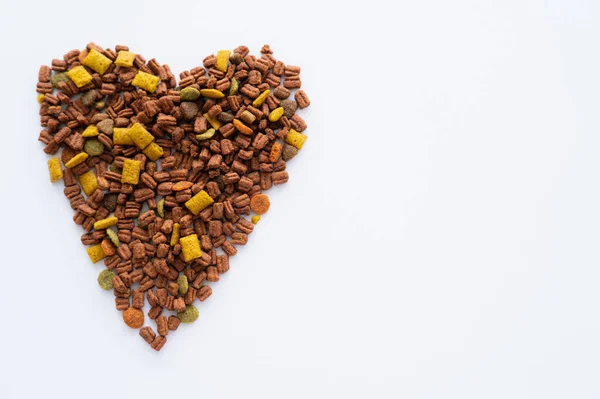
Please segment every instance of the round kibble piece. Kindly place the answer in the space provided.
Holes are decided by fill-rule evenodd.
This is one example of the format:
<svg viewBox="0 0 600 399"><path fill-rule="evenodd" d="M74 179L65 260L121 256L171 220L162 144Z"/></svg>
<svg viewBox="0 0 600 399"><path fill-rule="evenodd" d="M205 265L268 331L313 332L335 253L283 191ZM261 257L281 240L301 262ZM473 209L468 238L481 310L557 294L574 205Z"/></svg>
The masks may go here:
<svg viewBox="0 0 600 399"><path fill-rule="evenodd" d="M51 83L53 87L54 88L58 88L58 84L61 82L66 82L70 81L66 73L62 72L64 73L58 73L51 77Z"/></svg>
<svg viewBox="0 0 600 399"><path fill-rule="evenodd" d="M109 118L110 119L105 119L97 123L96 126L100 132L106 135L111 135L113 134L114 122L113 120Z"/></svg>
<svg viewBox="0 0 600 399"><path fill-rule="evenodd" d="M197 104L193 102L182 102L180 106L184 119L189 120L193 118L198 114L199 110L199 108Z"/></svg>
<svg viewBox="0 0 600 399"><path fill-rule="evenodd" d="M182 101L193 101L197 100L200 96L200 91L195 88L191 87L187 87L183 89L182 89L180 93L180 97Z"/></svg>
<svg viewBox="0 0 600 399"><path fill-rule="evenodd" d="M284 117L285 115L288 119L292 117L295 113L297 109L297 104L295 101L291 100L282 100L280 104L281 108L282 106L284 110Z"/></svg>
<svg viewBox="0 0 600 399"><path fill-rule="evenodd" d="M270 201L267 195L263 194L257 194L251 198L250 203L250 207L252 211L259 215L265 214L269 209L270 205Z"/></svg>
<svg viewBox="0 0 600 399"><path fill-rule="evenodd" d="M100 272L100 273L97 280L101 288L105 290L111 290L113 287L112 279L117 275L112 271L110 270L104 270Z"/></svg>
<svg viewBox="0 0 600 399"><path fill-rule="evenodd" d="M126 324L130 327L136 329L142 327L144 322L144 314L142 310L130 307L123 312L123 319Z"/></svg>
<svg viewBox="0 0 600 399"><path fill-rule="evenodd" d="M104 144L102 144L99 140L95 138L91 138L86 141L84 148L84 150L88 155L93 156L97 156L101 155L104 151Z"/></svg>
<svg viewBox="0 0 600 399"><path fill-rule="evenodd" d="M184 311L180 312L177 313L177 317L182 321L180 322L188 324L197 320L199 315L199 311L198 310L195 306L191 305L186 305L186 309Z"/></svg>

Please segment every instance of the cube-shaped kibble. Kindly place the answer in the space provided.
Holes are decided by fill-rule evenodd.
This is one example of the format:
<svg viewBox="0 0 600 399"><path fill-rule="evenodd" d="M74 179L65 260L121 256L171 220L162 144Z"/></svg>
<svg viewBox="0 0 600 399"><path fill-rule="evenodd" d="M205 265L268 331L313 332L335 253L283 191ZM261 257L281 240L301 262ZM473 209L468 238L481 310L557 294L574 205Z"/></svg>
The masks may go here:
<svg viewBox="0 0 600 399"><path fill-rule="evenodd" d="M214 201L206 191L202 190L184 204L194 215L198 215L202 210L211 205Z"/></svg>
<svg viewBox="0 0 600 399"><path fill-rule="evenodd" d="M92 75L82 66L76 66L70 70L66 73L69 78L75 83L77 87L82 87L86 85L92 81Z"/></svg>
<svg viewBox="0 0 600 399"><path fill-rule="evenodd" d="M153 94L159 82L159 77L146 73L142 71L138 71L138 72L131 83L134 86L138 87L147 91Z"/></svg>
<svg viewBox="0 0 600 399"><path fill-rule="evenodd" d="M193 234L185 237L181 237L179 241L184 258L185 262L189 262L194 259L199 258L203 255L202 254L197 234Z"/></svg>
<svg viewBox="0 0 600 399"><path fill-rule="evenodd" d="M302 148L307 138L307 136L293 129L290 129L285 139L285 142L293 146L299 150Z"/></svg>
<svg viewBox="0 0 600 399"><path fill-rule="evenodd" d="M106 255L103 249L102 248L101 244L97 244L97 245L86 248L88 255L93 263L95 263L102 259L106 257Z"/></svg>
<svg viewBox="0 0 600 399"><path fill-rule="evenodd" d="M119 51L117 57L115 61L115 64L122 67L129 67L133 66L133 63L136 55L134 53L127 51Z"/></svg>
<svg viewBox="0 0 600 399"><path fill-rule="evenodd" d="M59 180L63 177L63 173L60 162L59 158L53 158L48 160L48 166L50 177L51 182L53 183Z"/></svg>
<svg viewBox="0 0 600 399"><path fill-rule="evenodd" d="M99 135L99 131L96 125L88 125L86 129L83 131L82 136L83 137L92 137L97 136Z"/></svg>
<svg viewBox="0 0 600 399"><path fill-rule="evenodd" d="M91 49L86 57L83 61L83 64L89 67L100 74L100 75L104 74L109 67L112 62L110 59L101 53L94 49Z"/></svg>
<svg viewBox="0 0 600 399"><path fill-rule="evenodd" d="M147 147L143 149L143 153L152 161L155 161L159 159L163 154L164 153L163 148L154 142L151 142Z"/></svg>
<svg viewBox="0 0 600 399"><path fill-rule="evenodd" d="M129 128L128 133L129 136L135 145L140 149L145 149L150 143L154 141L154 136L147 131L141 124L136 122L133 126Z"/></svg>
<svg viewBox="0 0 600 399"><path fill-rule="evenodd" d="M134 185L138 184L139 180L140 170L141 166L141 162L139 161L129 159L125 159L123 165L121 180L120 182Z"/></svg>
<svg viewBox="0 0 600 399"><path fill-rule="evenodd" d="M127 128L113 128L113 143L116 145L134 145L134 143L130 136L128 132L130 130Z"/></svg>
<svg viewBox="0 0 600 399"><path fill-rule="evenodd" d="M91 195L98 187L96 176L93 171L89 171L79 176L79 180L80 184L86 195Z"/></svg>

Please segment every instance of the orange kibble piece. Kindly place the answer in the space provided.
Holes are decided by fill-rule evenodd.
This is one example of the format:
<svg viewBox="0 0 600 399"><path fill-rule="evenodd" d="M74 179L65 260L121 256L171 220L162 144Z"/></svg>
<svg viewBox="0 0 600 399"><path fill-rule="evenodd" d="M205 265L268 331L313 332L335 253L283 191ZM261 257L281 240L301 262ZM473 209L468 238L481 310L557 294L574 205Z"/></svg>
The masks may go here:
<svg viewBox="0 0 600 399"><path fill-rule="evenodd" d="M269 209L270 205L270 201L267 195L263 194L257 194L251 198L250 203L250 207L252 211L259 215L265 214Z"/></svg>
<svg viewBox="0 0 600 399"><path fill-rule="evenodd" d="M144 314L142 310L130 307L123 312L123 319L126 324L130 327L136 329L142 327L144 322Z"/></svg>
<svg viewBox="0 0 600 399"><path fill-rule="evenodd" d="M274 142L269 155L269 161L273 163L274 163L278 160L280 156L282 151L282 147L280 143L278 142Z"/></svg>
<svg viewBox="0 0 600 399"><path fill-rule="evenodd" d="M252 129L247 126L239 120L234 118L233 123L235 127L235 128L243 134L248 135L252 135L253 133Z"/></svg>
<svg viewBox="0 0 600 399"><path fill-rule="evenodd" d="M191 188L193 185L193 183L188 181L182 181L175 183L172 187L172 191L182 191Z"/></svg>

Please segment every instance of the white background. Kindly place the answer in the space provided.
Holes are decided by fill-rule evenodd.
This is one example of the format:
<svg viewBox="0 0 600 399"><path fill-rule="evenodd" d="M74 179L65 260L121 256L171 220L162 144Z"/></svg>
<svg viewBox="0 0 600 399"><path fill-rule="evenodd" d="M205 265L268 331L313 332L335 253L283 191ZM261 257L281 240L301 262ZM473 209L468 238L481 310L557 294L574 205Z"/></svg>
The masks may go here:
<svg viewBox="0 0 600 399"><path fill-rule="evenodd" d="M600 3L590 0L348 1L335 4L279 1L167 2L16 2L0 0L1 75L5 93L0 97L2 158L0 187L1 241L0 398L346 398L579 398L600 398L600 277L598 245L600 241L599 31ZM303 115L309 124L307 145L289 165L290 183L270 191L272 206L214 290L213 297L200 305L200 320L171 334L163 352L155 353L135 332L124 325L111 293L100 290L95 279L103 265L89 262L60 183L50 185L39 132L35 86L39 66L91 41L106 47L127 43L133 51L169 64L175 73L198 65L210 53L244 44L257 54L263 43L270 43L278 59L301 66L303 85L313 104Z"/></svg>

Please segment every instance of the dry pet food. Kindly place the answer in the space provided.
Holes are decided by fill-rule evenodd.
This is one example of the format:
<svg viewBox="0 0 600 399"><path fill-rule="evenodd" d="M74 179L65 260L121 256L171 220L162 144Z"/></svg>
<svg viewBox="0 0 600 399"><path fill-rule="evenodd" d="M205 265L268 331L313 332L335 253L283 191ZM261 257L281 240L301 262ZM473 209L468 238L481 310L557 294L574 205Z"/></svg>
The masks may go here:
<svg viewBox="0 0 600 399"><path fill-rule="evenodd" d="M115 304L126 325L139 330L139 335L155 350L160 351L167 342L167 334L176 330L181 323L192 323L200 317L197 301L204 302L212 293L211 284L230 269L230 258L237 254L237 246L246 244L257 223L271 206L266 191L289 180L286 164L307 144L306 123L298 112L311 104L302 87L299 68L275 59L269 46L265 45L255 57L243 46L209 55L196 67L175 76L168 65L146 58L122 45L105 49L90 42L83 50L72 50L39 69L37 89L42 129L38 138L49 156L48 167L51 182L64 181L64 193L74 212L73 221L84 230L81 240L92 263L104 264L97 279L100 288L114 292ZM150 310L145 315L142 309L147 302Z"/></svg>

